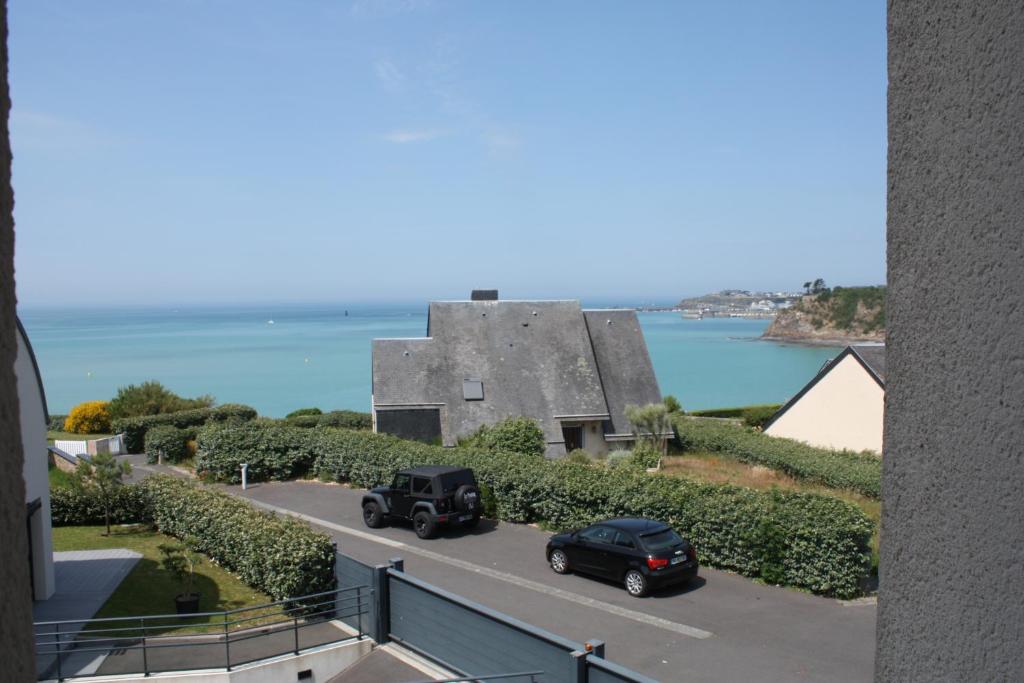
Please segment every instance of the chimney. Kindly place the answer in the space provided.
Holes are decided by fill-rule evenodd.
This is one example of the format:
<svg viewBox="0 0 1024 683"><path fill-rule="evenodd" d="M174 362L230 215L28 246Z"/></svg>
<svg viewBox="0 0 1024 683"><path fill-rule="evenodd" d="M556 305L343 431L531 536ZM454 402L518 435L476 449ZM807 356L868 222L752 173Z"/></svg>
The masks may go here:
<svg viewBox="0 0 1024 683"><path fill-rule="evenodd" d="M494 301L498 300L498 289L486 290L475 290L477 289L471 291L471 301Z"/></svg>

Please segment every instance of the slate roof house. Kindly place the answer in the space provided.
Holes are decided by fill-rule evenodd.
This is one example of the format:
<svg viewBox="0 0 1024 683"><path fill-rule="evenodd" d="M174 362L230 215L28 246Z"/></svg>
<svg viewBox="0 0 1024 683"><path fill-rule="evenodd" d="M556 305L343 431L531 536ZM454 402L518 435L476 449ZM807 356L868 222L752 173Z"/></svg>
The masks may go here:
<svg viewBox="0 0 1024 683"><path fill-rule="evenodd" d="M426 338L375 339L372 348L372 366L374 431L451 446L462 436L511 416L527 416L538 420L545 434L548 457L558 457L578 447L597 455L614 449L616 443L633 441L632 429L625 416L625 406L661 402L661 395L635 310L584 310L576 300L546 301L499 300L495 290L476 290L469 301L430 302Z"/></svg>
<svg viewBox="0 0 1024 683"><path fill-rule="evenodd" d="M776 413L764 428L766 434L800 440L818 447L858 451L867 450L882 452L885 369L885 345L851 345L836 357L825 364L811 381Z"/></svg>

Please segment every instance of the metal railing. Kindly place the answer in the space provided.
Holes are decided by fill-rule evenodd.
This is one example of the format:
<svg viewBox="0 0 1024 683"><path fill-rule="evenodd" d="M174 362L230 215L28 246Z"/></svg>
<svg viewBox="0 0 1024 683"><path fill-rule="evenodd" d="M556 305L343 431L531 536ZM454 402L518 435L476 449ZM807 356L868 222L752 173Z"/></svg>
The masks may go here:
<svg viewBox="0 0 1024 683"><path fill-rule="evenodd" d="M372 588L361 585L220 612L37 622L34 626L40 680L118 674L145 674L191 670L232 668L283 655L299 653L308 648L366 637L363 620L372 601ZM120 660L116 666L82 672L68 662L73 657L88 662L115 653ZM336 628L330 621L356 617L356 634Z"/></svg>

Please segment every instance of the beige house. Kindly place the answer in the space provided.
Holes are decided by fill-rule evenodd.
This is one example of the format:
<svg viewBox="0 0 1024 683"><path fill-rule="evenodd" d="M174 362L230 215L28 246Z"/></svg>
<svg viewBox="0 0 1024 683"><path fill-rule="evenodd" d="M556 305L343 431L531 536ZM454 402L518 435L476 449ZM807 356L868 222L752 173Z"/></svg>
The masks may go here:
<svg viewBox="0 0 1024 683"><path fill-rule="evenodd" d="M835 358L827 362L813 379L775 414L764 430L768 435L799 440L817 447L858 451L869 450L882 454L885 365L885 346L880 344L849 346Z"/></svg>

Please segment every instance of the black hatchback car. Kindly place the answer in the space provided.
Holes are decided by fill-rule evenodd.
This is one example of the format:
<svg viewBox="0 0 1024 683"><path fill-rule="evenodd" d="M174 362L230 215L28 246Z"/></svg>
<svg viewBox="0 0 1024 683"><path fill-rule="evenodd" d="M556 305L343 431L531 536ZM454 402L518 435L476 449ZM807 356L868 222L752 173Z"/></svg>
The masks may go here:
<svg viewBox="0 0 1024 683"><path fill-rule="evenodd" d="M694 546L665 524L654 520L631 518L618 518L604 521L574 532L556 535L549 540L546 551L548 560L555 573L563 574L572 571L594 575L623 583L628 593L635 597L643 597L651 590L677 583L686 582L698 576L698 560Z"/></svg>

